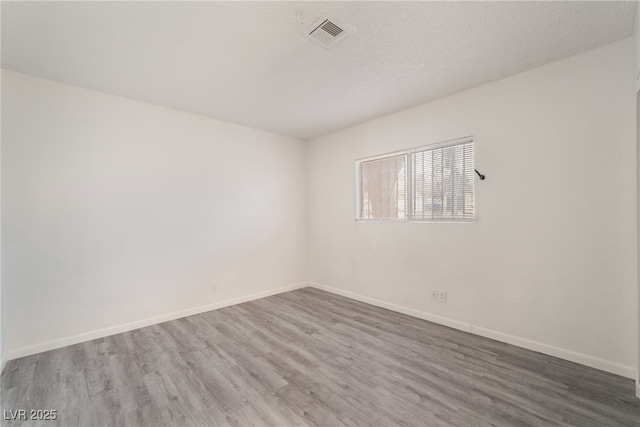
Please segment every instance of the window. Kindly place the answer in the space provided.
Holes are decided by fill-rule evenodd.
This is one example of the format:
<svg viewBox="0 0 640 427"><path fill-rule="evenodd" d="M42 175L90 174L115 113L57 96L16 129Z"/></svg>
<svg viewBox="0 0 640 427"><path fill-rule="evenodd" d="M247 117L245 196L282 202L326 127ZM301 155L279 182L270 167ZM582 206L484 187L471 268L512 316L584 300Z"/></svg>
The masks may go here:
<svg viewBox="0 0 640 427"><path fill-rule="evenodd" d="M473 141L471 137L358 161L358 220L427 221L467 221L475 218L474 203L474 148Z"/></svg>

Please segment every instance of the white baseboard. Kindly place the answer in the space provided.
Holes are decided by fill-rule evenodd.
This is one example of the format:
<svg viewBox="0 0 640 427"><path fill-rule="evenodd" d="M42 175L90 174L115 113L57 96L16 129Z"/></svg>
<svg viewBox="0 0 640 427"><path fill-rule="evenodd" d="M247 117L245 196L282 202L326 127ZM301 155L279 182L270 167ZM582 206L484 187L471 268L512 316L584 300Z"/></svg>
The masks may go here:
<svg viewBox="0 0 640 427"><path fill-rule="evenodd" d="M584 365L628 378L634 379L636 374L634 367L620 364L603 359L566 349L543 343L489 329L477 326L472 326L472 333L478 335L514 345L535 351Z"/></svg>
<svg viewBox="0 0 640 427"><path fill-rule="evenodd" d="M313 282L309 283L303 282L241 297L214 303L140 320L48 341L33 345L10 350L0 358L0 374L4 368L7 361L47 351L149 326L246 302L309 286L376 306L384 308L453 328L553 356L633 379L635 379L636 373L634 368L584 354L519 337L419 310L414 309L380 300L355 293ZM636 396L640 398L640 384L636 383Z"/></svg>
<svg viewBox="0 0 640 427"><path fill-rule="evenodd" d="M474 334L521 347L601 370L632 379L636 378L636 372L634 367L623 365L595 357L543 343L489 329L426 312L406 307L336 288L313 282L309 282L309 286L366 303L391 310Z"/></svg>
<svg viewBox="0 0 640 427"><path fill-rule="evenodd" d="M302 288L308 286L307 281L262 292L183 310L149 318L134 321L127 323L56 339L37 344L9 350L7 357L2 358L3 368L6 361L68 346L92 340L157 324L238 304Z"/></svg>
<svg viewBox="0 0 640 427"><path fill-rule="evenodd" d="M332 293L373 305L429 321L467 332L471 332L471 325L467 323L451 319L430 313L406 307L380 300L368 297L355 293L336 288L331 287L315 282L310 282L309 286Z"/></svg>

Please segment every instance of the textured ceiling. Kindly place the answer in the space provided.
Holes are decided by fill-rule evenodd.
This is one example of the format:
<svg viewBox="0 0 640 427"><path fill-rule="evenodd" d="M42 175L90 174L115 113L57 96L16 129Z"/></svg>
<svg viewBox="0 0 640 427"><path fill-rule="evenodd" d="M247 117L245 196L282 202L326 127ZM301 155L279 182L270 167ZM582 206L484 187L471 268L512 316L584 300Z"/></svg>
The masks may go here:
<svg viewBox="0 0 640 427"><path fill-rule="evenodd" d="M510 75L631 35L636 2L550 2L2 2L2 67L19 72L301 138L308 139ZM325 14L355 28L356 32L327 51L303 36L303 30Z"/></svg>

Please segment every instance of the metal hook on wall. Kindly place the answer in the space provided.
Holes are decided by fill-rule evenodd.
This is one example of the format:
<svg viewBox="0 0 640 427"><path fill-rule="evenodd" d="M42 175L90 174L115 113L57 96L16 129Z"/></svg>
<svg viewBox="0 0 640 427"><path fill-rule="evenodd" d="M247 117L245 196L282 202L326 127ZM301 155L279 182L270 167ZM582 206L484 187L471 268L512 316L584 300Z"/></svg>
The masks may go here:
<svg viewBox="0 0 640 427"><path fill-rule="evenodd" d="M476 173L479 177L480 180L485 180L486 176L482 174L476 169L474 169Z"/></svg>

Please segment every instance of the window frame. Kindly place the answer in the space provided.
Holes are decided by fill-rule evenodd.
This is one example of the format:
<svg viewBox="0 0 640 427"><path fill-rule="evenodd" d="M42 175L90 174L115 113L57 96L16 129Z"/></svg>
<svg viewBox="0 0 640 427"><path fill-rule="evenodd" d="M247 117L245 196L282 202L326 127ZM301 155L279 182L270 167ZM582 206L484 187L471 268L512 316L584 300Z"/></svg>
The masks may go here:
<svg viewBox="0 0 640 427"><path fill-rule="evenodd" d="M356 180L355 214L356 222L361 223L475 223L478 219L477 204L475 186L475 138L472 135L468 136L410 148L362 158L356 160L355 174ZM413 177L411 155L419 152L435 150L464 144L473 143L473 163L474 171L473 204L474 210L473 217L467 218L413 218L413 212L415 183ZM406 191L407 195L406 208L406 218L361 218L364 201L363 179L362 164L369 161L378 160L397 156L406 155Z"/></svg>

